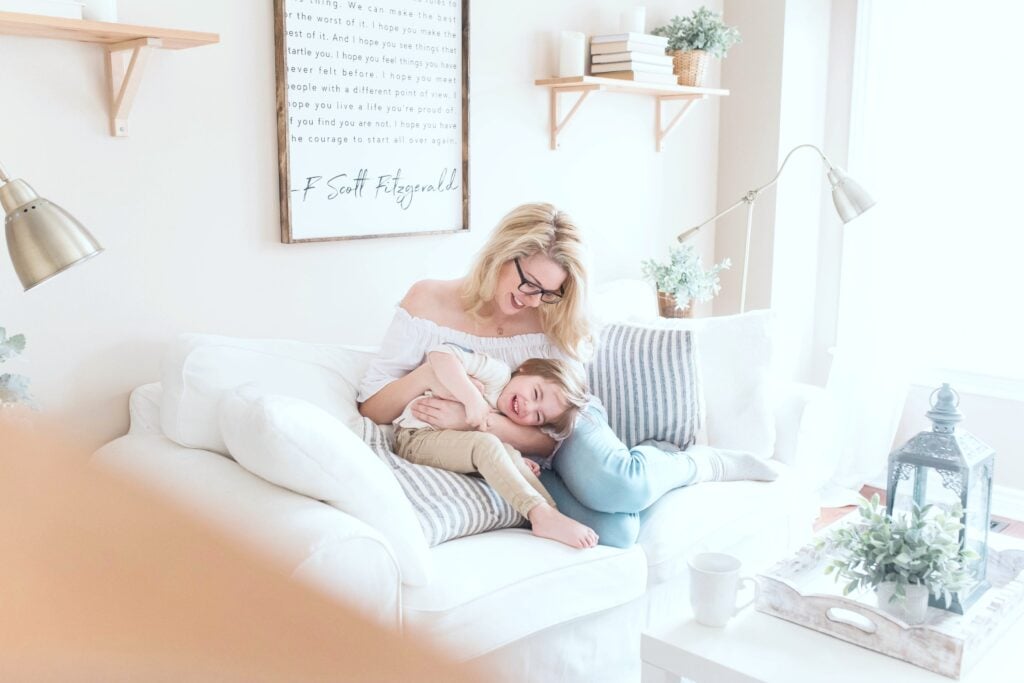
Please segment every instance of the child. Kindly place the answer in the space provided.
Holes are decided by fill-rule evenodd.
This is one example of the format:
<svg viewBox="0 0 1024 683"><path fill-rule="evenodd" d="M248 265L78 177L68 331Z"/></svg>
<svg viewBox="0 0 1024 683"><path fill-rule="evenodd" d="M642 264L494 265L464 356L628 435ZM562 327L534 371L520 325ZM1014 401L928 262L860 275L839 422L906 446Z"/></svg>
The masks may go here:
<svg viewBox="0 0 1024 683"><path fill-rule="evenodd" d="M578 548L592 548L598 541L595 531L559 513L550 495L540 482L538 465L487 431L489 417L495 410L519 425L555 427L557 436L564 438L572 429L576 413L587 399L584 383L567 364L557 360L528 359L513 372L502 361L450 344L442 344L429 350L426 361L436 380L427 394L458 401L464 405L468 424L480 431L438 430L412 416L413 400L395 421L397 454L409 461L461 473L479 472L493 488L531 523L533 533Z"/></svg>

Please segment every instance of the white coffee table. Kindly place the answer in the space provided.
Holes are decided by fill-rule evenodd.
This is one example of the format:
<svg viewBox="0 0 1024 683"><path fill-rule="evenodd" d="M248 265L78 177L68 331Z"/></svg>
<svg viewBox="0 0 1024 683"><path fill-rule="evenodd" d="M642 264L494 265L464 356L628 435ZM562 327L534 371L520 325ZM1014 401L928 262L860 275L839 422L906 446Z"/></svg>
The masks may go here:
<svg viewBox="0 0 1024 683"><path fill-rule="evenodd" d="M679 623L665 632L644 633L642 637L643 683L677 683L683 679L701 683L862 683L866 681L891 681L901 683L948 683L953 680L899 660L863 648L767 614L759 613L750 606L721 629L702 626L694 621L691 614L681 614ZM1021 683L1024 679L1024 619L1019 619L960 681L968 683Z"/></svg>

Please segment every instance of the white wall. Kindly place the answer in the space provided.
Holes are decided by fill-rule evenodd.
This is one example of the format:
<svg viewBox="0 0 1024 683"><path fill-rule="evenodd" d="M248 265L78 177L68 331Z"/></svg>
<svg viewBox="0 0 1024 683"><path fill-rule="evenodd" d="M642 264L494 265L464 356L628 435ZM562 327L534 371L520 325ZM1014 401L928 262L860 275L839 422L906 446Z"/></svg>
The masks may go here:
<svg viewBox="0 0 1024 683"><path fill-rule="evenodd" d="M723 76L736 93L722 104L722 130L728 132L720 136L719 209L724 209L751 190L767 184L775 175L789 150L805 142L822 147L831 121L826 118L826 96L829 89L829 49L830 5L817 0L730 0L725 6L725 22L739 27L744 38L723 63ZM822 231L822 203L826 186L822 161L813 150L801 149L794 154L776 185L761 192L754 206L748 273L746 311L771 307L778 315L785 341L780 345L779 366L784 375L811 382L814 353L819 235ZM743 205L718 222L715 247L717 261L729 255L736 266L723 281L723 292L715 304L715 314L739 312L747 210Z"/></svg>
<svg viewBox="0 0 1024 683"><path fill-rule="evenodd" d="M659 155L654 150L652 100L602 93L591 97L562 136L562 150L548 150L547 90L533 86L533 79L553 74L556 55L549 35L558 28L598 33L617 31L619 12L635 3L624 0L501 3L475 0L471 13L471 231L467 234L291 245L279 244L278 195L272 2L182 0L172 3L119 0L121 21L221 33L221 44L189 50L156 52L151 60L132 114L130 137L116 140L108 135L102 51L97 46L0 35L0 63L4 64L4 130L0 158L9 171L86 223L108 252L24 295L10 266L0 263L0 326L29 336L26 360L10 370L30 375L39 403L89 446L98 445L127 429L126 396L133 386L158 379L162 348L176 334L184 331L374 344L392 315L392 307L413 280L458 276L503 212L524 201L552 201L571 213L589 235L597 279L639 275L639 260L660 255L684 222L712 211L716 194L718 101L698 103ZM647 2L649 27L700 6L701 2ZM710 241L701 244L710 259Z"/></svg>
<svg viewBox="0 0 1024 683"><path fill-rule="evenodd" d="M785 0L728 0L722 19L741 30L742 42L732 48L722 63L722 80L731 88L731 95L721 105L721 134L719 140L719 182L718 211L727 208L747 192L770 179L779 163L779 156L782 104L783 37L785 21ZM771 279L775 221L776 192L772 191L762 195L756 202L752 225L746 308L753 311L771 306ZM739 207L715 224L715 261L730 257L734 267L722 275L722 291L713 304L716 315L739 312L747 207Z"/></svg>

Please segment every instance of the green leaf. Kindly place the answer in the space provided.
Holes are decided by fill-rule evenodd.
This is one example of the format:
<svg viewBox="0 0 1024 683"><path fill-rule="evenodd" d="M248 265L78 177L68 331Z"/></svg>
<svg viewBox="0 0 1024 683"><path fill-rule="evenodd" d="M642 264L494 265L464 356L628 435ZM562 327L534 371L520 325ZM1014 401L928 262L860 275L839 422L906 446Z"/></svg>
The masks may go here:
<svg viewBox="0 0 1024 683"><path fill-rule="evenodd" d="M732 262L727 259L705 271L702 260L693 245L683 244L670 247L668 262L659 262L652 260L645 260L640 264L644 279L653 282L658 291L674 295L680 307L685 307L691 300L703 302L711 300L720 290L719 272L730 267Z"/></svg>
<svg viewBox="0 0 1024 683"><path fill-rule="evenodd" d="M31 401L28 390L29 382L27 378L21 375L3 374L0 377L0 405L19 403L27 403Z"/></svg>
<svg viewBox="0 0 1024 683"><path fill-rule="evenodd" d="M20 354L24 349L26 345L26 341L24 335L19 334L9 338L6 337L6 331L0 327L0 362L3 362Z"/></svg>
<svg viewBox="0 0 1024 683"><path fill-rule="evenodd" d="M724 57L729 48L740 41L740 34L736 28L724 26L719 16L706 7L701 7L687 17L674 16L667 25L654 29L653 34L668 37L668 50L683 50L704 49L716 57Z"/></svg>

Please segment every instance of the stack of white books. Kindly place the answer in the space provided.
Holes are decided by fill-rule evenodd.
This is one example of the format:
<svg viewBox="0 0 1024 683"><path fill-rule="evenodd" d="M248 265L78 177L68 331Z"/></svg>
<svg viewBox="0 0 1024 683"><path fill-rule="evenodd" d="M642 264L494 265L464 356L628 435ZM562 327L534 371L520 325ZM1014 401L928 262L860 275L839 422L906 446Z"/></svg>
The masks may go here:
<svg viewBox="0 0 1024 683"><path fill-rule="evenodd" d="M674 74L672 57L665 54L668 38L640 33L621 33L595 36L591 37L591 74L596 76L665 84L676 84L677 80Z"/></svg>

